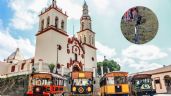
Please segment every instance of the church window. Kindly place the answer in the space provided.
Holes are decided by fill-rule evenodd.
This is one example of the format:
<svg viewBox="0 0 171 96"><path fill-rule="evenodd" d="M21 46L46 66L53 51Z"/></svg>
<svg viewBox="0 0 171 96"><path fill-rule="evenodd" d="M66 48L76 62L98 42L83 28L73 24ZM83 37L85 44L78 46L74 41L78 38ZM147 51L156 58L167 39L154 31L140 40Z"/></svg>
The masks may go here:
<svg viewBox="0 0 171 96"><path fill-rule="evenodd" d="M64 21L62 19L61 25L61 29L64 29Z"/></svg>
<svg viewBox="0 0 171 96"><path fill-rule="evenodd" d="M25 63L23 63L21 67L21 70L25 69L24 68Z"/></svg>
<svg viewBox="0 0 171 96"><path fill-rule="evenodd" d="M15 70L15 66L16 65L12 66L11 71L12 72L16 71Z"/></svg>
<svg viewBox="0 0 171 96"><path fill-rule="evenodd" d="M47 28L49 26L50 22L50 17L48 15L47 22Z"/></svg>
<svg viewBox="0 0 171 96"><path fill-rule="evenodd" d="M75 54L75 61L77 61L77 54Z"/></svg>
<svg viewBox="0 0 171 96"><path fill-rule="evenodd" d="M58 17L56 17L55 20L55 27L58 28Z"/></svg>
<svg viewBox="0 0 171 96"><path fill-rule="evenodd" d="M89 35L89 44L91 44L91 35Z"/></svg>
<svg viewBox="0 0 171 96"><path fill-rule="evenodd" d="M42 20L41 23L41 30L43 30L44 26L44 20Z"/></svg>
<svg viewBox="0 0 171 96"><path fill-rule="evenodd" d="M82 31L84 28L84 22L82 22Z"/></svg>
<svg viewBox="0 0 171 96"><path fill-rule="evenodd" d="M94 44L94 38L92 36L92 44Z"/></svg>
<svg viewBox="0 0 171 96"><path fill-rule="evenodd" d="M86 43L86 38L84 34L84 43Z"/></svg>

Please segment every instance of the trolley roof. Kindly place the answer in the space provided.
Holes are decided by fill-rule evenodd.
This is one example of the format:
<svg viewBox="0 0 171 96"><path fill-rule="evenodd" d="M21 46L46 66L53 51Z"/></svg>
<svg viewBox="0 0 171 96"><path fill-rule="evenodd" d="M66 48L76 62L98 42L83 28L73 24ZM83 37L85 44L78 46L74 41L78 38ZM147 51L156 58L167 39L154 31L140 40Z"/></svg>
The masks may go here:
<svg viewBox="0 0 171 96"><path fill-rule="evenodd" d="M59 74L57 74L46 72L40 72L38 73L31 74L33 75L33 78L46 78L51 79L53 77L65 80L67 79L63 76Z"/></svg>
<svg viewBox="0 0 171 96"><path fill-rule="evenodd" d="M151 78L151 75L149 74L136 74L132 76L132 79L138 79L147 78Z"/></svg>
<svg viewBox="0 0 171 96"><path fill-rule="evenodd" d="M104 74L103 78L104 77L109 77L122 76L128 76L128 72L116 71L115 71L108 73Z"/></svg>
<svg viewBox="0 0 171 96"><path fill-rule="evenodd" d="M92 79L93 77L93 72L89 71L78 71L74 72L71 72L71 78L74 79L84 78L87 79Z"/></svg>

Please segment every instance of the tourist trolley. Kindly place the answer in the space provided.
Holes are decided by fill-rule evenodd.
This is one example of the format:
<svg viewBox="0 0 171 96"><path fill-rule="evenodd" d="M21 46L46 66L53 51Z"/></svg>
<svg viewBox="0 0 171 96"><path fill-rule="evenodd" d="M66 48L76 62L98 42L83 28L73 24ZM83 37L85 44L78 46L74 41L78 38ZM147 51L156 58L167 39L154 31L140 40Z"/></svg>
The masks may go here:
<svg viewBox="0 0 171 96"><path fill-rule="evenodd" d="M64 83L66 79L67 78L65 78L62 76L57 74L51 73L35 73L31 74L29 78L29 82L27 96L52 96L56 95L61 94L64 92Z"/></svg>
<svg viewBox="0 0 171 96"><path fill-rule="evenodd" d="M129 87L127 79L128 73L126 72L112 72L108 73L104 74L104 75L100 80L100 92L101 96L128 96L129 92Z"/></svg>
<svg viewBox="0 0 171 96"><path fill-rule="evenodd" d="M149 96L153 96L156 92L152 87L152 82L151 75L147 74L137 74L133 76L132 76L130 80L131 90L131 92L133 96L141 96L145 95Z"/></svg>
<svg viewBox="0 0 171 96"><path fill-rule="evenodd" d="M89 71L80 71L76 72L71 72L71 82L70 80L71 84L71 94L75 96L75 95L78 96L82 95L85 96L92 96L93 94L93 83L94 85L93 76L93 72Z"/></svg>

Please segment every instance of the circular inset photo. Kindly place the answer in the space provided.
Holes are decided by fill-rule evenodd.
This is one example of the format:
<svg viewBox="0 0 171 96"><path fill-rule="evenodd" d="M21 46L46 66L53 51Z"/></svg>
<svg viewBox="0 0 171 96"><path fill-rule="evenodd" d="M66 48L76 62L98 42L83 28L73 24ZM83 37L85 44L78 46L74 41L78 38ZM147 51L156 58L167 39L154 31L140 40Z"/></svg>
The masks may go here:
<svg viewBox="0 0 171 96"><path fill-rule="evenodd" d="M122 15L121 24L121 30L125 38L129 41L135 44L143 44L148 42L152 40L155 36L158 30L158 20L156 15L148 8L141 6L137 6L132 8L131 8L125 12L123 16Z"/></svg>

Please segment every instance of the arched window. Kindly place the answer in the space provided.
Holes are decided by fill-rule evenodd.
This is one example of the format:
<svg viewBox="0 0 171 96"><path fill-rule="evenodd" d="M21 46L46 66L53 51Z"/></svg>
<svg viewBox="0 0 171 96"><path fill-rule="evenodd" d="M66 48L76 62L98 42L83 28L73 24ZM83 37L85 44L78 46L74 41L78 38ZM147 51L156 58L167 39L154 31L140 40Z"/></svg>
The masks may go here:
<svg viewBox="0 0 171 96"><path fill-rule="evenodd" d="M94 37L92 37L92 44L94 44Z"/></svg>
<svg viewBox="0 0 171 96"><path fill-rule="evenodd" d="M25 65L25 63L22 63L21 70L23 70Z"/></svg>
<svg viewBox="0 0 171 96"><path fill-rule="evenodd" d="M14 64L11 68L11 72L14 72L15 70L15 66Z"/></svg>
<svg viewBox="0 0 171 96"><path fill-rule="evenodd" d="M47 28L50 24L50 17L48 15L47 22Z"/></svg>
<svg viewBox="0 0 171 96"><path fill-rule="evenodd" d="M56 17L55 20L55 28L58 28L58 17Z"/></svg>
<svg viewBox="0 0 171 96"><path fill-rule="evenodd" d="M84 43L86 43L86 38L84 34Z"/></svg>
<svg viewBox="0 0 171 96"><path fill-rule="evenodd" d="M77 61L77 54L75 54L75 61Z"/></svg>
<svg viewBox="0 0 171 96"><path fill-rule="evenodd" d="M64 21L62 19L61 25L61 29L64 29Z"/></svg>
<svg viewBox="0 0 171 96"><path fill-rule="evenodd" d="M92 23L89 23L90 29L92 29L91 24Z"/></svg>
<svg viewBox="0 0 171 96"><path fill-rule="evenodd" d="M84 22L82 22L82 31L84 28Z"/></svg>
<svg viewBox="0 0 171 96"><path fill-rule="evenodd" d="M44 20L42 20L41 23L41 30L43 30L44 26Z"/></svg>
<svg viewBox="0 0 171 96"><path fill-rule="evenodd" d="M89 44L91 44L91 35L89 35Z"/></svg>

